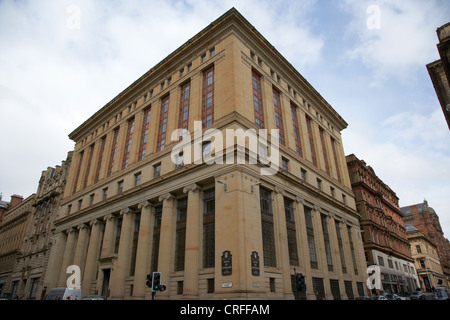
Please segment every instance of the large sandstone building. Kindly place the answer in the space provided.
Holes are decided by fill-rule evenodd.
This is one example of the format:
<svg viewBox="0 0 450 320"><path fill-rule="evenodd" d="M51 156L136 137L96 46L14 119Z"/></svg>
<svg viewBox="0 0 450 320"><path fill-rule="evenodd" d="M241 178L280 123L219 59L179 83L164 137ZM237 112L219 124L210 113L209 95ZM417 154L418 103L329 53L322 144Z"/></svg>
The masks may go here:
<svg viewBox="0 0 450 320"><path fill-rule="evenodd" d="M154 271L160 272L167 290L156 294L156 299L274 298L279 299L351 299L365 294L366 268L358 216L346 165L340 132L348 125L325 100L259 32L235 10L231 9L147 72L68 135L76 144L58 219L54 223L55 238L45 282L47 289L66 286L68 265L80 266L82 294L99 294L111 299L151 299L151 289L146 287L146 275ZM243 149L236 143L230 148L220 148L219 141L223 138L223 146L227 131L246 133L248 144L244 149L245 161L237 161ZM255 129L279 129L279 138L253 148L254 134L263 134ZM179 137L171 137L175 129L187 129L182 137L191 139L189 146L171 158L173 148L179 145ZM295 272L306 276L306 292L299 292L295 284ZM195 151L199 151L205 161L193 161ZM280 166L269 174L261 174L270 169L274 163ZM235 160L221 164L222 159ZM279 142L279 155L274 152ZM217 161L212 164L204 159Z"/></svg>

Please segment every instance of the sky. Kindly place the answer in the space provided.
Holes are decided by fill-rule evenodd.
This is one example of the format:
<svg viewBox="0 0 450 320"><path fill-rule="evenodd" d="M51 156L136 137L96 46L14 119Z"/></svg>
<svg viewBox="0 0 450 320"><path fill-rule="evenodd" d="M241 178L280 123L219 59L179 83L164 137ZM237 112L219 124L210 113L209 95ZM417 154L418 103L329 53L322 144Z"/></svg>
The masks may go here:
<svg viewBox="0 0 450 320"><path fill-rule="evenodd" d="M36 191L42 171L60 164L75 145L67 136L88 118L160 61L228 10L234 7L290 62L349 124L342 134L345 154L354 154L373 168L380 179L396 192L401 207L426 201L439 216L445 237L450 238L450 134L425 65L438 59L436 28L450 21L450 2L446 0L313 0L291 1L223 0L148 1L130 0L37 0L26 1L0 0L0 189L4 201L9 201L12 193L27 197Z"/></svg>

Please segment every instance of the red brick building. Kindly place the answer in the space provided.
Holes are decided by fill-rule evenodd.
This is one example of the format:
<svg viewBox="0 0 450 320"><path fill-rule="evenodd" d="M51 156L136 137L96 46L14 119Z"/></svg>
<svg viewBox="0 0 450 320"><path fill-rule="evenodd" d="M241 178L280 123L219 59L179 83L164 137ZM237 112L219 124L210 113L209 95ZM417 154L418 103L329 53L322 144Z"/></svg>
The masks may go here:
<svg viewBox="0 0 450 320"><path fill-rule="evenodd" d="M357 210L360 215L360 223L362 231L364 248L367 266L376 265L380 267L383 290L387 292L398 293L411 293L418 285L418 281L403 220L403 214L399 207L399 199L394 191L379 178L372 167L366 164L364 160L360 160L352 153L346 157L352 187L355 197ZM381 292L371 292L376 295Z"/></svg>

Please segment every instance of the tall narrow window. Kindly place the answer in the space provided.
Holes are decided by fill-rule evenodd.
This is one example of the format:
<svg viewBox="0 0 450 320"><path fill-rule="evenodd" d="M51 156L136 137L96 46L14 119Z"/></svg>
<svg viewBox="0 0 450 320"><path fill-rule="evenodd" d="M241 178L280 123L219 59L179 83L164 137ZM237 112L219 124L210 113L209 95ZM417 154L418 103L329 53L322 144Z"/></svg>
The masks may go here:
<svg viewBox="0 0 450 320"><path fill-rule="evenodd" d="M122 225L122 218L116 220L116 231L115 244L114 253L118 253L118 252L120 241Z"/></svg>
<svg viewBox="0 0 450 320"><path fill-rule="evenodd" d="M155 206L154 216L153 237L152 251L151 262L151 266L150 271L152 272L156 272L158 268L158 267L159 245L160 241L161 221L162 215L162 205Z"/></svg>
<svg viewBox="0 0 450 320"><path fill-rule="evenodd" d="M285 217L286 219L287 235L289 255L290 265L299 266L299 261L297 247L296 229L295 224L294 211L293 200L286 198L284 198Z"/></svg>
<svg viewBox="0 0 450 320"><path fill-rule="evenodd" d="M349 241L352 258L353 262L354 270L355 275L358 275L358 271L356 258L352 235L351 228L350 226L347 226L347 229Z"/></svg>
<svg viewBox="0 0 450 320"><path fill-rule="evenodd" d="M264 264L266 266L276 267L276 254L275 249L274 226L274 221L273 217L272 204L271 193L268 189L260 188L260 202L261 214L263 246Z"/></svg>
<svg viewBox="0 0 450 320"><path fill-rule="evenodd" d="M103 137L101 140L101 144L98 158L96 170L94 182L94 184L98 182L101 168L101 165L103 157L105 146L106 141L106 137Z"/></svg>
<svg viewBox="0 0 450 320"><path fill-rule="evenodd" d="M88 181L89 174L92 160L94 151L94 144L92 144L89 149L89 154L88 161L85 173L83 185L83 189L86 188Z"/></svg>
<svg viewBox="0 0 450 320"><path fill-rule="evenodd" d="M136 262L137 250L138 240L140 224L141 213L137 212L134 216L134 225L132 237L131 259L130 260L130 271L129 275L134 277L135 271Z"/></svg>
<svg viewBox="0 0 450 320"><path fill-rule="evenodd" d="M146 147L148 139L149 127L151 108L147 108L144 112L143 126L142 127L140 144L139 148L138 161L140 161L144 159L146 154Z"/></svg>
<svg viewBox="0 0 450 320"><path fill-rule="evenodd" d="M333 271L332 253L331 248L328 230L327 219L326 215L321 215L322 228L324 241L326 257L328 267L328 271Z"/></svg>
<svg viewBox="0 0 450 320"><path fill-rule="evenodd" d="M347 273L345 257L344 252L343 243L341 233L340 223L339 221L335 221L336 230L338 242L339 251L340 255L342 270L343 274Z"/></svg>
<svg viewBox="0 0 450 320"><path fill-rule="evenodd" d="M331 144L334 158L336 169L338 180L339 182L343 182L341 180L341 177L339 163L336 150L336 142L332 137L331 140Z"/></svg>
<svg viewBox="0 0 450 320"><path fill-rule="evenodd" d="M117 145L119 133L119 128L116 128L114 131L113 136L114 134L113 139L110 156L107 175L108 177L111 176L113 169Z"/></svg>
<svg viewBox="0 0 450 320"><path fill-rule="evenodd" d="M280 93L274 88L273 89L273 94L274 108L275 114L276 128L279 129L279 143L285 145L284 129L283 125L282 114L280 97Z"/></svg>
<svg viewBox="0 0 450 320"><path fill-rule="evenodd" d="M180 109L179 110L179 123L178 128L183 129L188 129L189 108L190 94L190 83L187 83L181 87Z"/></svg>
<svg viewBox="0 0 450 320"><path fill-rule="evenodd" d="M325 167L327 174L330 175L330 169L328 160L328 156L325 142L324 131L322 128L319 128L321 142L322 148L322 152L324 157Z"/></svg>
<svg viewBox="0 0 450 320"><path fill-rule="evenodd" d="M203 267L205 268L214 267L215 265L215 206L215 188L204 191L203 196Z"/></svg>
<svg viewBox="0 0 450 320"><path fill-rule="evenodd" d="M177 213L176 232L175 255L175 271L184 271L185 255L185 248L186 228L187 206L187 196L178 200L177 207Z"/></svg>
<svg viewBox="0 0 450 320"><path fill-rule="evenodd" d="M79 155L79 160L76 174L74 183L73 192L74 193L76 192L79 178L80 173L84 156L84 151L81 151Z"/></svg>
<svg viewBox="0 0 450 320"><path fill-rule="evenodd" d="M308 247L310 259L310 264L312 269L318 269L318 261L316 252L314 234L314 230L312 216L312 209L308 207L304 208L305 215L306 227L307 231Z"/></svg>
<svg viewBox="0 0 450 320"><path fill-rule="evenodd" d="M158 133L157 146L157 152L163 150L165 146L166 133L167 127L168 116L169 100L169 96L166 97L161 100L161 105L160 120Z"/></svg>
<svg viewBox="0 0 450 320"><path fill-rule="evenodd" d="M317 167L317 161L315 147L314 139L313 135L312 122L311 118L307 117L306 116L306 120L308 133L309 142L311 151L311 155L313 164Z"/></svg>
<svg viewBox="0 0 450 320"><path fill-rule="evenodd" d="M122 169L123 169L127 168L129 163L129 159L131 148L132 137L134 129L134 118L132 118L132 119L128 121L128 125L124 151L122 163Z"/></svg>
<svg viewBox="0 0 450 320"><path fill-rule="evenodd" d="M296 151L299 156L301 157L303 156L301 144L300 135L300 128L297 115L297 107L291 104L291 113L293 125L293 129L296 147Z"/></svg>
<svg viewBox="0 0 450 320"><path fill-rule="evenodd" d="M211 68L204 72L203 73L203 80L202 103L202 124L203 128L209 127L213 124L214 118L214 67Z"/></svg>
<svg viewBox="0 0 450 320"><path fill-rule="evenodd" d="M265 128L264 123L264 116L263 105L262 96L261 81L261 77L253 71L252 76L253 97L254 105L254 111L256 128L259 129L263 129Z"/></svg>

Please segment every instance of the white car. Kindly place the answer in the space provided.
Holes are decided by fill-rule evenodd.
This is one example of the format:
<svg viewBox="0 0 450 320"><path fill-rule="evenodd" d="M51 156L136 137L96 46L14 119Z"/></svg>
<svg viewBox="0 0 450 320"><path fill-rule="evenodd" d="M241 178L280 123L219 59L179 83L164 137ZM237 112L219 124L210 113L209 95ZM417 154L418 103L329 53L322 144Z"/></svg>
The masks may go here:
<svg viewBox="0 0 450 320"><path fill-rule="evenodd" d="M45 298L45 300L81 300L81 289L65 288L52 288L47 294Z"/></svg>

